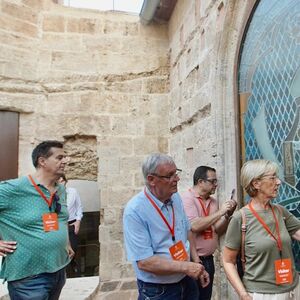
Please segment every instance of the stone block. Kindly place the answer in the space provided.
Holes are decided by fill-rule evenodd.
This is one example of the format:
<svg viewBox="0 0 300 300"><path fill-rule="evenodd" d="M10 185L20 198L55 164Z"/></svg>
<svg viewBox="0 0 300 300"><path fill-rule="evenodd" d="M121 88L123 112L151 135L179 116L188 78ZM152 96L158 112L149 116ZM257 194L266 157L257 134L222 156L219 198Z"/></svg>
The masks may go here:
<svg viewBox="0 0 300 300"><path fill-rule="evenodd" d="M141 190L145 182L144 178L142 174L142 171L140 170L136 170L136 172L134 176L134 186L138 188L139 188L140 186ZM127 202L126 200L125 204Z"/></svg>
<svg viewBox="0 0 300 300"><path fill-rule="evenodd" d="M119 285L120 285L120 281L109 281L105 282L101 282L100 285L100 289L99 287L100 292L105 292L112 291L116 290Z"/></svg>
<svg viewBox="0 0 300 300"><path fill-rule="evenodd" d="M131 280L133 281L126 281L122 283L120 289L123 290L129 290L133 289L135 290L137 289L137 285L136 280Z"/></svg>
<svg viewBox="0 0 300 300"><path fill-rule="evenodd" d="M99 171L102 175L111 174L119 174L120 170L120 161L119 157L101 157L99 161Z"/></svg>
<svg viewBox="0 0 300 300"><path fill-rule="evenodd" d="M168 81L166 77L155 77L157 78L153 78L147 79L144 81L143 90L144 93L155 94L164 94L168 92L169 85Z"/></svg>
<svg viewBox="0 0 300 300"><path fill-rule="evenodd" d="M143 134L144 126L143 122L144 121L139 118L132 116L120 116L116 117L111 117L111 134L114 136L135 136Z"/></svg>
<svg viewBox="0 0 300 300"><path fill-rule="evenodd" d="M152 25L154 24L147 25L139 24L139 32L142 37L146 36L150 38L158 39L163 40L168 40L168 27L166 24L162 24L158 25L159 24Z"/></svg>
<svg viewBox="0 0 300 300"><path fill-rule="evenodd" d="M72 51L75 49L81 49L82 47L82 37L80 36L66 35L65 33L64 35L55 33L44 32L42 38L41 48L43 49L61 51ZM55 30L48 30L51 31L57 31Z"/></svg>
<svg viewBox="0 0 300 300"><path fill-rule="evenodd" d="M132 138L128 137L121 137L123 136L117 137L110 136L106 137L105 136L103 137L99 137L98 141L99 145L99 149L98 151L100 156L110 157L111 156L123 156L132 155L133 153L133 143Z"/></svg>
<svg viewBox="0 0 300 300"><path fill-rule="evenodd" d="M96 21L95 19L81 18L70 18L68 19L67 20L67 32L77 33L88 34L94 34L95 32L96 25Z"/></svg>
<svg viewBox="0 0 300 300"><path fill-rule="evenodd" d="M90 51L95 51L101 53L120 53L122 40L118 39L114 38L116 37L103 35L99 36L91 36L87 35L82 37L83 41L83 46Z"/></svg>
<svg viewBox="0 0 300 300"><path fill-rule="evenodd" d="M102 265L102 261L105 262L110 262L110 267L113 273L115 271L114 268L115 267L117 262L121 262L123 258L123 250L122 245L120 242L110 241L105 242L107 243L102 242L100 245L101 260L100 269L100 276L101 280L105 280L101 275L101 271L103 270ZM121 278L119 277L114 277L117 278ZM116 271L119 272L120 270Z"/></svg>
<svg viewBox="0 0 300 300"><path fill-rule="evenodd" d="M110 207L113 202L117 200L119 204L119 205L127 203L129 199L131 199L136 193L140 192L140 189L136 189L131 187L114 187L113 190L110 186L110 188L102 188L101 191L101 207ZM101 186L101 181L100 184Z"/></svg>
<svg viewBox="0 0 300 300"><path fill-rule="evenodd" d="M113 22L110 20L106 20L104 23L103 29L103 33L109 35L113 35L130 36L134 36L138 35L138 23L136 22Z"/></svg>
<svg viewBox="0 0 300 300"><path fill-rule="evenodd" d="M1 4L1 12L8 15L9 16L14 18L21 19L27 22L36 24L38 20L38 16L37 13L28 7L21 5L19 5L3 0Z"/></svg>
<svg viewBox="0 0 300 300"><path fill-rule="evenodd" d="M28 37L37 37L38 33L38 29L35 25L21 20L9 18L8 17L4 15L0 15L0 28L3 30L14 32L17 34L21 34Z"/></svg>
<svg viewBox="0 0 300 300"><path fill-rule="evenodd" d="M64 32L65 30L65 20L64 16L56 15L44 15L42 26L43 31L48 32Z"/></svg>
<svg viewBox="0 0 300 300"><path fill-rule="evenodd" d="M142 162L143 160L143 156L139 156L135 155L133 156L129 156L120 158L120 168L127 174L137 172L135 171L141 169Z"/></svg>
<svg viewBox="0 0 300 300"><path fill-rule="evenodd" d="M52 63L51 67L54 69L61 70L76 72L80 72L88 74L94 73L96 72L96 68L94 58L92 53L82 52L71 52L53 51L52 56Z"/></svg>
<svg viewBox="0 0 300 300"><path fill-rule="evenodd" d="M139 115L144 116L150 116L148 115L154 116L152 115L162 116L166 117L169 113L169 96L166 94L158 95L160 94L150 94L146 95L143 95L137 99L138 105L139 105L138 112L139 110ZM172 101L173 103L173 98Z"/></svg>
<svg viewBox="0 0 300 300"><path fill-rule="evenodd" d="M159 137L158 140L158 151L162 153L169 153L169 137Z"/></svg>
<svg viewBox="0 0 300 300"><path fill-rule="evenodd" d="M147 136L149 137L144 137L134 138L134 153L137 155L146 155L151 153L158 152L158 139L155 137Z"/></svg>

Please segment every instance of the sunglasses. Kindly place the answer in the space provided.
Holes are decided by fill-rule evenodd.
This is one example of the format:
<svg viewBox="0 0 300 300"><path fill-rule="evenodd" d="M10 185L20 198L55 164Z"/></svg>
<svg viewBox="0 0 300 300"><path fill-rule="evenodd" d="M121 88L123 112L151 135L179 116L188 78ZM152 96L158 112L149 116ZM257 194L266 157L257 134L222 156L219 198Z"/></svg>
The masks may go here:
<svg viewBox="0 0 300 300"><path fill-rule="evenodd" d="M59 201L60 199L56 192L54 195L53 200L55 207L55 213L59 214L61 211L61 205Z"/></svg>

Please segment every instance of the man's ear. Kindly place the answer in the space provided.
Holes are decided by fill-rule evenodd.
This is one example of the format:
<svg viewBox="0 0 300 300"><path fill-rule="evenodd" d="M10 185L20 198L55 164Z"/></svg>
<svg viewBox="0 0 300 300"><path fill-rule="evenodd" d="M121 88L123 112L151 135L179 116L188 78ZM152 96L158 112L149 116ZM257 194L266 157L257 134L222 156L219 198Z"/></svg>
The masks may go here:
<svg viewBox="0 0 300 300"><path fill-rule="evenodd" d="M155 176L149 174L148 176L147 174L147 181L150 186L154 186L155 184Z"/></svg>
<svg viewBox="0 0 300 300"><path fill-rule="evenodd" d="M38 165L39 167L43 167L45 164L46 158L44 157L39 157L38 160Z"/></svg>
<svg viewBox="0 0 300 300"><path fill-rule="evenodd" d="M199 178L201 179L198 179L197 184L198 184L202 183L203 179Z"/></svg>

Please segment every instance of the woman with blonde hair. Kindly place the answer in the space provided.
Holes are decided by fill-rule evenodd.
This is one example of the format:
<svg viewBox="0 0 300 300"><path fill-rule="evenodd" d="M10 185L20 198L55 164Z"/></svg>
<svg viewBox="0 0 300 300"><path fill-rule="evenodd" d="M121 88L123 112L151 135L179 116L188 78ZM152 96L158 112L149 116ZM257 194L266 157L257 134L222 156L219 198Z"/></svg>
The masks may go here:
<svg viewBox="0 0 300 300"><path fill-rule="evenodd" d="M225 239L225 245L223 255L223 264L228 279L242 300L271 300L300 299L300 295L299 276L295 269L294 261L291 244L292 238L300 241L300 221L284 207L272 204L272 200L277 197L278 192L281 182L278 176L278 167L274 162L266 160L253 160L245 163L241 170L241 184L250 197L249 204L234 214L228 228ZM244 258L245 258L243 279L240 278L236 266L236 260L241 248L244 250ZM244 222L246 225L246 231L243 240L241 228ZM243 222L243 214L246 218Z"/></svg>

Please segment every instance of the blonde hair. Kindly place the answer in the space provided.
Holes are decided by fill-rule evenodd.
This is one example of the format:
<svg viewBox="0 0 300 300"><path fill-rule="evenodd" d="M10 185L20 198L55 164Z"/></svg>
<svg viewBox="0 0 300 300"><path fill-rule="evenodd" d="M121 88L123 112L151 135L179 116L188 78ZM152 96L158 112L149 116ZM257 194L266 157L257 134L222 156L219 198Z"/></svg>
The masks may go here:
<svg viewBox="0 0 300 300"><path fill-rule="evenodd" d="M252 184L254 180L259 179L260 179L265 175L268 173L274 173L278 174L278 169L279 171L278 165L274 162L269 160L257 159L259 160L254 160L248 161L242 166L241 173L241 183L242 187L246 190L247 194L251 197L253 197L257 195L257 191Z"/></svg>

